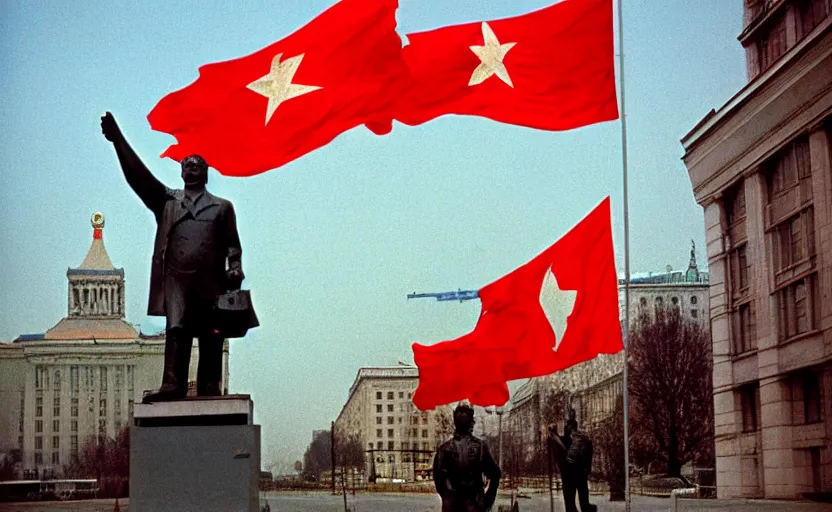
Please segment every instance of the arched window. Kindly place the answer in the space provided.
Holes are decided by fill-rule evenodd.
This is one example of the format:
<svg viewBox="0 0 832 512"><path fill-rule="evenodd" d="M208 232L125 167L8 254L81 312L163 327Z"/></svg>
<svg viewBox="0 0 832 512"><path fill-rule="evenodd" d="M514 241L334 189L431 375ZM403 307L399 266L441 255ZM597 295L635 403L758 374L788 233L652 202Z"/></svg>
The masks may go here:
<svg viewBox="0 0 832 512"><path fill-rule="evenodd" d="M659 296L655 298L655 305L658 306L662 306L663 304L663 298Z"/></svg>
<svg viewBox="0 0 832 512"><path fill-rule="evenodd" d="M671 301L674 306L678 306L679 302L679 301L678 297L675 296L671 298Z"/></svg>
<svg viewBox="0 0 832 512"><path fill-rule="evenodd" d="M646 307L647 303L647 302L646 298L642 297L639 302L641 307Z"/></svg>
<svg viewBox="0 0 832 512"><path fill-rule="evenodd" d="M691 296L690 300L691 304L697 304L698 300L697 296Z"/></svg>

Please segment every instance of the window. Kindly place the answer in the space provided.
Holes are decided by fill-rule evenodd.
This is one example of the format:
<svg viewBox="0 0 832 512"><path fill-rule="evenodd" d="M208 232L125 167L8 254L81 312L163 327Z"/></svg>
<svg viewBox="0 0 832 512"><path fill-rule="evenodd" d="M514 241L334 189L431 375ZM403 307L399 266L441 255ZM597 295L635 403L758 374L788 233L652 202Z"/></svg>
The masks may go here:
<svg viewBox="0 0 832 512"><path fill-rule="evenodd" d="M377 413L381 413L383 411L382 406L381 404L376 404L376 411Z"/></svg>
<svg viewBox="0 0 832 512"><path fill-rule="evenodd" d="M407 450L411 447L410 446L409 442L406 441L402 443L402 448L403 450Z"/></svg>
<svg viewBox="0 0 832 512"><path fill-rule="evenodd" d="M55 419L52 423L52 431L55 432L59 432L60 430L60 420Z"/></svg>
<svg viewBox="0 0 832 512"><path fill-rule="evenodd" d="M382 398L382 393L383 392L379 391L377 392L376 393L376 399L381 400Z"/></svg>
<svg viewBox="0 0 832 512"><path fill-rule="evenodd" d="M642 297L641 299L640 297L639 303L641 307L646 307L647 303L647 302L646 298Z"/></svg>
<svg viewBox="0 0 832 512"><path fill-rule="evenodd" d="M394 392L392 391L388 391L387 394L387 399L390 400L394 399Z"/></svg>
<svg viewBox="0 0 832 512"><path fill-rule="evenodd" d="M60 390L61 388L61 374L59 369L54 370L54 389L56 390Z"/></svg>
<svg viewBox="0 0 832 512"><path fill-rule="evenodd" d="M675 296L671 298L671 302L673 306L677 306L679 305L679 301L678 297L675 297Z"/></svg>
<svg viewBox="0 0 832 512"><path fill-rule="evenodd" d="M376 437L380 438L383 437L382 430L383 429L377 429L376 432Z"/></svg>
<svg viewBox="0 0 832 512"><path fill-rule="evenodd" d="M691 317L695 319L698 318L698 310L694 309L693 308L690 312Z"/></svg>
<svg viewBox="0 0 832 512"><path fill-rule="evenodd" d="M61 397L57 396L53 398L53 416L60 416L60 398Z"/></svg>
<svg viewBox="0 0 832 512"><path fill-rule="evenodd" d="M415 415L411 417L411 424L416 425L418 424L419 417Z"/></svg>
<svg viewBox="0 0 832 512"><path fill-rule="evenodd" d="M740 395L740 403L742 411L742 432L746 433L751 432L756 432L758 429L759 390L759 386L755 384L741 387L739 391Z"/></svg>
<svg viewBox="0 0 832 512"><path fill-rule="evenodd" d="M412 431L412 437L417 437L418 435L418 430L417 428L413 428Z"/></svg>
<svg viewBox="0 0 832 512"><path fill-rule="evenodd" d="M35 464L39 465L43 464L43 454L40 452L36 452L34 457L35 463Z"/></svg>
<svg viewBox="0 0 832 512"><path fill-rule="evenodd" d="M394 442L392 441L388 441L388 445L387 446L388 450L393 450L394 448ZM389 463L393 463L395 461L395 457L393 454L390 454L388 458Z"/></svg>
<svg viewBox="0 0 832 512"><path fill-rule="evenodd" d="M70 366L70 388L72 393L78 393L79 389L79 366Z"/></svg>
<svg viewBox="0 0 832 512"><path fill-rule="evenodd" d="M803 375L801 384L802 388L804 411L804 423L807 424L820 422L822 419L822 409L821 392L819 375L814 372L809 372Z"/></svg>
<svg viewBox="0 0 832 512"><path fill-rule="evenodd" d="M78 451L78 436L73 434L70 438L70 442L71 446L70 450L73 455L77 455Z"/></svg>
<svg viewBox="0 0 832 512"><path fill-rule="evenodd" d="M412 398L412 393L410 392L407 393L407 398L410 399Z"/></svg>
<svg viewBox="0 0 832 512"><path fill-rule="evenodd" d="M774 234L776 236L775 247L777 269L782 271L793 265L814 254L813 208L810 207L775 226Z"/></svg>
<svg viewBox="0 0 832 512"><path fill-rule="evenodd" d="M372 451L374 446L372 442L371 441L369 444L368 442L368 448Z"/></svg>
<svg viewBox="0 0 832 512"><path fill-rule="evenodd" d="M52 441L52 448L55 449L59 449L60 447L60 437L58 436L53 436Z"/></svg>
<svg viewBox="0 0 832 512"><path fill-rule="evenodd" d="M36 417L42 417L43 415L43 396L39 394L36 398Z"/></svg>
<svg viewBox="0 0 832 512"><path fill-rule="evenodd" d="M787 285L777 292L779 311L779 336L781 341L810 331L816 328L818 302L816 298L816 275L813 274Z"/></svg>
<svg viewBox="0 0 832 512"><path fill-rule="evenodd" d="M759 52L760 72L764 71L785 53L787 49L786 44L786 17L782 14L773 19L769 26L767 32L763 34L758 43Z"/></svg>
<svg viewBox="0 0 832 512"><path fill-rule="evenodd" d="M734 320L734 350L735 354L742 354L757 348L756 331L756 319L752 301L739 306L738 311L732 315Z"/></svg>
<svg viewBox="0 0 832 512"><path fill-rule="evenodd" d="M731 252L729 264L731 268L732 279L732 283L735 289L733 295L744 295L748 288L749 284L749 264L747 254L747 244L743 243ZM697 303L692 300L692 304Z"/></svg>
<svg viewBox="0 0 832 512"><path fill-rule="evenodd" d="M397 419L397 422L400 424L402 424L403 420L401 416L400 415Z"/></svg>
<svg viewBox="0 0 832 512"><path fill-rule="evenodd" d="M394 412L394 404L388 404L387 407L387 411L390 412Z"/></svg>
<svg viewBox="0 0 832 512"><path fill-rule="evenodd" d="M404 397L404 392L401 392L401 390L398 394L398 398L401 399Z"/></svg>
<svg viewBox="0 0 832 512"><path fill-rule="evenodd" d="M57 465L60 464L60 459L59 452L53 452L52 455L52 463L53 465Z"/></svg>
<svg viewBox="0 0 832 512"><path fill-rule="evenodd" d="M376 424L380 425L380 424L384 423L382 421L382 417L378 416L376 418Z"/></svg>
<svg viewBox="0 0 832 512"><path fill-rule="evenodd" d="M71 416L76 417L78 416L79 399L76 397L72 398L71 399Z"/></svg>
<svg viewBox="0 0 832 512"><path fill-rule="evenodd" d="M802 0L798 3L799 17L798 15L797 37L801 38L808 34L824 20L830 14L830 3L826 0Z"/></svg>
<svg viewBox="0 0 832 512"><path fill-rule="evenodd" d="M40 436L36 436L35 439L35 449L38 450L42 450L43 448L43 438Z"/></svg>
<svg viewBox="0 0 832 512"><path fill-rule="evenodd" d="M394 429L388 429L387 432L387 437L390 438L394 437Z"/></svg>
<svg viewBox="0 0 832 512"><path fill-rule="evenodd" d="M698 300L697 296L691 296L690 301L691 304L696 305L698 301Z"/></svg>
<svg viewBox="0 0 832 512"><path fill-rule="evenodd" d="M394 424L394 417L392 416L388 416L387 419L387 424L390 425Z"/></svg>
<svg viewBox="0 0 832 512"><path fill-rule="evenodd" d="M41 420L36 420L35 423L35 432L38 433L39 433L43 432L43 421Z"/></svg>
<svg viewBox="0 0 832 512"><path fill-rule="evenodd" d="M71 431L73 432L77 432L78 430L78 421L76 420L71 420Z"/></svg>
<svg viewBox="0 0 832 512"><path fill-rule="evenodd" d="M421 437L423 438L427 438L428 437L428 433L427 429L424 429L423 428Z"/></svg>
<svg viewBox="0 0 832 512"><path fill-rule="evenodd" d="M107 382L108 368L103 366L100 369L100 390L105 391L107 390Z"/></svg>

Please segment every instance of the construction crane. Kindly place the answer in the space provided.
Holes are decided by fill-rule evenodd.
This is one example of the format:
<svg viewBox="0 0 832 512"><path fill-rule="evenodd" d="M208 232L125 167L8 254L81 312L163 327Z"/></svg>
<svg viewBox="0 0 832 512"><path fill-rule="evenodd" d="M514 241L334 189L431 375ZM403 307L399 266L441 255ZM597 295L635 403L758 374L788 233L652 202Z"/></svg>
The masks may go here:
<svg viewBox="0 0 832 512"><path fill-rule="evenodd" d="M461 302L468 300L479 299L478 290L462 290L460 289L456 291L433 293L413 293L407 295L407 299L424 298L436 298L437 301L457 301Z"/></svg>

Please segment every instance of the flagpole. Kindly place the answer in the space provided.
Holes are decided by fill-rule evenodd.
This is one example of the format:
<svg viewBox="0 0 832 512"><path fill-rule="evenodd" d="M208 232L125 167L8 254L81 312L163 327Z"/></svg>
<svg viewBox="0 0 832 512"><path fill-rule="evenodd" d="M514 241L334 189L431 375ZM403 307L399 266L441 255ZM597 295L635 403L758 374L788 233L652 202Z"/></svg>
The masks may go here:
<svg viewBox="0 0 832 512"><path fill-rule="evenodd" d="M622 0L617 0L618 15L619 56L620 106L622 153L623 201L624 223L625 299L624 326L623 330L624 338L623 393L624 437L624 461L625 491L625 511L630 512L631 508L630 476L629 471L629 418L628 395L628 354L630 319L630 289L629 231L628 182L628 170L625 106L623 32Z"/></svg>

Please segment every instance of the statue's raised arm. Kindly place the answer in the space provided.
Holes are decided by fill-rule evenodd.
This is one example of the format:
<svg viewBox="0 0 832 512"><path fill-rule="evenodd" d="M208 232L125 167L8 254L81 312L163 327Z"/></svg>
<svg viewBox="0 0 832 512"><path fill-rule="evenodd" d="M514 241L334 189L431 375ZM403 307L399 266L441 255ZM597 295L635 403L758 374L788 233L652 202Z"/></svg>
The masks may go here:
<svg viewBox="0 0 832 512"><path fill-rule="evenodd" d="M113 116L110 112L106 112L101 118L101 124L102 132L106 139L112 142L127 182L145 204L158 218L161 214L167 197L167 188L153 176L132 148L122 133Z"/></svg>

